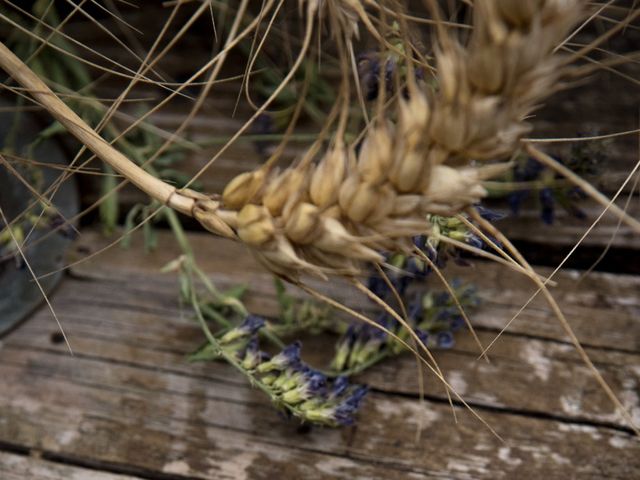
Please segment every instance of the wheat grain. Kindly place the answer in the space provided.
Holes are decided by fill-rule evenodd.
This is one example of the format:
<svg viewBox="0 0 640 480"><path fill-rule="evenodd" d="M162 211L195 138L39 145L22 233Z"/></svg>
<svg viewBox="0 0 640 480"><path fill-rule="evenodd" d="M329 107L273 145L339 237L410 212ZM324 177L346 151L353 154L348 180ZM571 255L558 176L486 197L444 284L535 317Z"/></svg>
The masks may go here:
<svg viewBox="0 0 640 480"><path fill-rule="evenodd" d="M380 262L379 250L402 250L410 247L409 238L413 235L427 232L426 214L454 215L486 195L482 181L500 174L509 167L508 163L481 164L507 157L517 150L521 138L530 129L524 120L536 104L553 91L561 74L553 49L580 16L578 1L477 1L473 33L466 48L450 39L442 44L437 54L439 89L435 94L421 91L414 84L409 99L398 99L395 124L381 119L368 131L359 153L337 141L315 166L306 161L281 172L264 168L242 174L229 183L222 196L222 202L211 206L219 214L223 205L239 238L254 250L261 261L274 272L292 278L303 272L324 276L329 273L356 274L364 261ZM334 2L316 2L316 9L324 7L331 13ZM226 228L208 225L214 232ZM207 216L197 207L200 217Z"/></svg>

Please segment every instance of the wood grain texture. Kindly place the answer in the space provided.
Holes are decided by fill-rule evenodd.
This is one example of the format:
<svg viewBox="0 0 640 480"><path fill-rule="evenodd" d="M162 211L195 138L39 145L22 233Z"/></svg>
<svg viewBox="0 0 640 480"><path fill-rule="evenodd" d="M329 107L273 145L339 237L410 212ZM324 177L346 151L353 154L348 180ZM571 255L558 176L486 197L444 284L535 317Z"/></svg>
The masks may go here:
<svg viewBox="0 0 640 480"><path fill-rule="evenodd" d="M594 273L578 282L581 272L564 269L554 277L559 287L550 289L559 302L581 341L586 345L635 352L640 351L640 330L637 323L640 313L640 280L637 276ZM250 308L260 314L269 316L276 313L272 276L255 261L243 245L206 234L192 234L189 237L199 263L223 287L242 282L252 286L247 298ZM473 317L474 325L492 330L501 329L537 289L527 277L492 263L478 262L472 267L460 267L450 262L443 274L449 279L459 278L478 286L478 292L485 306L490 308L479 310ZM142 254L141 238L136 236L131 250L114 247L98 255L95 260L83 261L71 269L76 275L92 279L118 281L137 278L141 280L179 255L179 251L170 233L161 231L158 236L159 248L150 254ZM510 333L566 342L565 334L543 299L537 298L510 327ZM333 278L330 283L309 278L308 283L329 293L351 307L368 308L370 304L341 280ZM84 232L70 255L70 261L82 260L110 243L114 239L106 239L92 232ZM174 283L170 275L156 277L158 282ZM549 275L552 269L539 267L538 272L543 275ZM291 288L291 295L303 297L299 290ZM144 282L140 281L135 288L144 289ZM439 286L435 278L430 285Z"/></svg>
<svg viewBox="0 0 640 480"><path fill-rule="evenodd" d="M53 461L49 461L41 459L36 456L26 456L0 452L0 477L3 480L21 480L25 479L42 480L58 480L62 479L69 480L138 480L142 477L136 477L127 475L113 474L85 468L61 464Z"/></svg>
<svg viewBox="0 0 640 480"><path fill-rule="evenodd" d="M458 424L454 423L443 390L432 376L427 376L427 398L420 404L415 363L409 354L396 358L357 377L373 387L356 427L340 430L314 429L306 433L278 416L261 393L253 389L231 368L223 363L189 364L185 357L203 341L202 333L177 300L176 277L158 272L160 267L179 253L169 235L162 234L158 252L142 255L137 236L130 251L114 247L91 261L77 265L52 300L77 355L70 357L56 334L55 323L44 309L4 340L0 352L0 444L15 450L39 452L48 460L151 479L374 478L534 479L543 478L633 478L640 473L640 444L631 435L557 328L544 305L538 302L494 348L490 365L475 360L478 351L467 333L459 334L454 349L435 353L449 381L506 441L502 443L457 403ZM593 359L636 418L640 417L640 336L638 278L599 274L586 279L579 290L572 290L573 272L564 272L555 290ZM235 244L206 235L189 235L203 266L220 286L250 281L248 303L252 311L273 317L277 312L270 276ZM519 276L480 263L474 268L445 272L477 281L485 302L472 318L485 345L532 290ZM330 354L327 336L304 342L303 357L320 367ZM316 285L366 313L372 307L338 283ZM106 240L86 231L76 246L76 258L98 249ZM66 477L55 470L45 480ZM417 425L424 427L421 439L416 441Z"/></svg>

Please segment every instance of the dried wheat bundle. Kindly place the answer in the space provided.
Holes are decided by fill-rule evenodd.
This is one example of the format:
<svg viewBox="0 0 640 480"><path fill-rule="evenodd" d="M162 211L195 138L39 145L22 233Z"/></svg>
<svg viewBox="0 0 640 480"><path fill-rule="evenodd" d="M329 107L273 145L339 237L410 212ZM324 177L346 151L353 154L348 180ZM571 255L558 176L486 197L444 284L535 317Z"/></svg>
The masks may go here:
<svg viewBox="0 0 640 480"><path fill-rule="evenodd" d="M366 262L382 262L381 250L401 251L411 248L411 236L429 232L428 214L452 215L462 211L486 195L482 182L510 167L505 160L519 148L522 137L528 130L526 119L538 102L555 90L564 71L554 52L581 15L580 0L475 0L474 5L474 27L465 46L439 31L439 47L436 53L438 90L419 89L409 74L409 97L397 99L392 116L380 113L367 132L358 153L337 135L330 149L316 163L314 147L293 166L282 171L274 169L271 162L256 171L244 173L230 182L221 196L209 196L186 189L179 190L144 171L118 152L62 102L34 72L0 42L0 66L15 78L27 91L89 149L153 198L196 219L209 231L239 240L249 246L266 266L279 275L295 280L300 273L358 275ZM306 0L307 27L303 47L294 67L298 66L310 42L313 17L327 15L334 36L348 44L357 33L358 21L373 29L360 0ZM559 308L542 282L506 238L479 219L480 226L503 243L543 292L582 357L619 409L626 411L586 355ZM319 293L315 296L394 336L392 332ZM353 283L375 301L383 305L400 324L405 325L401 316L354 278ZM451 391L440 370L423 361ZM407 328L422 350L435 362L416 334ZM401 340L402 345L417 355L418 350ZM620 219L628 217L619 211Z"/></svg>
<svg viewBox="0 0 640 480"><path fill-rule="evenodd" d="M402 250L410 246L410 236L427 232L426 214L453 215L485 196L482 181L503 172L506 163L483 165L478 162L503 159L517 150L521 136L529 129L524 120L538 101L554 89L561 71L552 51L579 17L578 1L513 1L477 1L474 31L466 48L450 40L443 43L437 55L439 91L432 95L413 87L408 100L398 99L396 124L380 121L368 132L358 155L338 141L315 166L305 158L297 165L283 171L275 171L268 167L239 175L226 186L221 203L197 198L193 213L209 230L238 238L253 249L261 261L274 272L291 278L302 272L318 274L354 274L361 270L361 261L380 262L379 250Z"/></svg>
<svg viewBox="0 0 640 480"><path fill-rule="evenodd" d="M153 197L186 214L192 215L211 232L238 239L251 247L261 261L274 272L293 279L300 273L352 275L361 271L363 262L381 262L380 250L402 250L410 246L411 236L428 232L427 214L453 215L479 200L486 194L481 182L508 169L507 163L484 164L480 162L504 159L518 148L520 137L528 130L524 120L536 103L553 90L561 73L552 51L580 16L579 0L475 1L475 27L466 48L444 36L437 54L439 85L437 93L421 90L410 80L410 98L397 100L395 123L380 117L368 131L358 154L338 138L318 163L314 164L312 151L294 166L280 172L269 164L253 172L243 173L229 183L221 198L184 190L179 191L136 167L95 133L8 49L2 45L1 66L32 92L34 97L96 154ZM332 25L368 18L360 2L353 0L308 1L307 14L314 15L320 10L339 17Z"/></svg>

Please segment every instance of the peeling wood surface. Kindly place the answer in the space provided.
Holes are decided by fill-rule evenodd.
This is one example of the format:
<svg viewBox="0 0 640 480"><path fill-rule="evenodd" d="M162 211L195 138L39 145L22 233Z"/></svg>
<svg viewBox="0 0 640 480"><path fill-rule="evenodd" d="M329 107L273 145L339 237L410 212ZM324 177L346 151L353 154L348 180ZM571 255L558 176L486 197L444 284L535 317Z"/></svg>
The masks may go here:
<svg viewBox="0 0 640 480"><path fill-rule="evenodd" d="M640 280L637 276L608 274L595 272L578 282L581 272L564 270L553 276L559 287L551 288L580 339L586 345L633 352L640 351L640 330L638 324L640 313ZM198 263L215 278L220 286L229 286L239 282L251 284L248 303L252 310L267 316L275 314L276 304L273 292L272 276L256 263L243 245L204 234L191 234L189 238L194 250L198 253ZM448 279L460 278L479 286L479 294L488 308L475 313L474 325L489 329L501 329L537 289L528 278L496 265L479 262L470 267L458 267L451 262L443 272ZM75 275L96 280L119 280L143 279L180 254L170 234L159 231L160 248L150 254L143 254L139 241L131 251L116 247L100 254L94 260L84 261L71 269ZM563 331L550 313L550 309L541 298L537 298L510 327L509 332L559 341L566 341ZM311 279L309 283L351 306L365 308L370 305L338 279L328 283ZM91 232L84 232L69 260L80 260L108 245L111 241ZM169 275L155 277L158 282L166 281L173 288L174 282ZM542 267L537 269L541 275L550 275L551 269ZM145 289L144 282L139 281L136 288ZM291 294L302 296L297 290L291 289ZM135 255L135 261L131 261L131 255Z"/></svg>
<svg viewBox="0 0 640 480"><path fill-rule="evenodd" d="M158 252L142 255L138 237L130 251L115 247L88 262L77 265L52 299L76 353L71 358L56 333L55 322L44 308L3 340L0 349L0 456L0 478L12 480L26 478L150 479L375 478L532 479L545 478L635 478L640 476L640 443L634 438L582 364L543 303L536 300L491 351L491 365L477 360L477 348L468 333L458 333L454 349L435 353L449 381L506 441L502 443L457 403L455 408L460 423L455 424L443 390L432 376L426 375L426 400L420 404L415 361L409 354L384 363L357 378L373 387L356 427L340 430L318 429L306 433L277 415L260 392L253 389L226 364L188 364L185 357L202 342L202 333L177 301L176 277L158 272L160 267L179 253L169 235L161 234ZM554 291L596 365L640 423L640 278L595 273L575 289L576 272L560 273ZM258 314L275 315L276 305L271 279L238 245L206 235L189 236L205 269L220 286L250 281L249 307ZM533 290L523 277L480 262L472 269L447 269L445 273L479 283L485 303L472 317L482 342L487 344ZM360 296L337 283L316 282L316 286L364 312L371 308ZM108 242L92 232L84 232L73 255L80 259ZM317 366L327 358L326 343L306 341L302 355ZM415 441L418 424L424 429L420 440Z"/></svg>
<svg viewBox="0 0 640 480"><path fill-rule="evenodd" d="M114 474L91 469L67 465L54 461L50 461L42 459L37 456L20 455L0 452L0 478L3 480L21 480L25 479L44 480L137 480L141 478L127 475Z"/></svg>

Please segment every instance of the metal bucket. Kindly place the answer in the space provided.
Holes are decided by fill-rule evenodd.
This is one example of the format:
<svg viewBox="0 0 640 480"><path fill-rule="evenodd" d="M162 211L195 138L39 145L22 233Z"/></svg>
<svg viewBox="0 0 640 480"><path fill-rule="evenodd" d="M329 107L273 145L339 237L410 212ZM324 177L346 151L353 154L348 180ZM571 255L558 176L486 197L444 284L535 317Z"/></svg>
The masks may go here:
<svg viewBox="0 0 640 480"><path fill-rule="evenodd" d="M43 128L35 114L24 111L17 116L12 112L0 112L0 145L4 149L8 134L15 123L19 122L12 148L13 152L18 156L25 157L30 153L31 158L43 164L57 165L57 169L44 166L29 167L28 174L36 174L42 187L46 190L63 172L59 167L67 165L68 161L64 150L56 139L45 140L29 152L29 144L34 141ZM5 245L0 245L0 336L14 327L38 306L43 301L43 297L25 263L18 254L12 254ZM52 225L47 225L45 221L28 236L23 248L27 261L37 276L43 275L61 268L64 264L64 254L71 242L69 236L51 232ZM4 214L10 221L17 217L34 199L33 195L23 183L0 161L0 206ZM64 218L70 218L78 212L79 200L75 181L73 177L63 182L52 199L52 203ZM63 273L59 272L39 280L46 293L51 292L61 279ZM26 168L18 162L12 162L12 166L24 174ZM13 104L0 100L0 105L10 108ZM37 206L32 212L39 214L41 209ZM5 228L4 222L0 221L0 232ZM29 224L25 223L25 232L31 230Z"/></svg>

